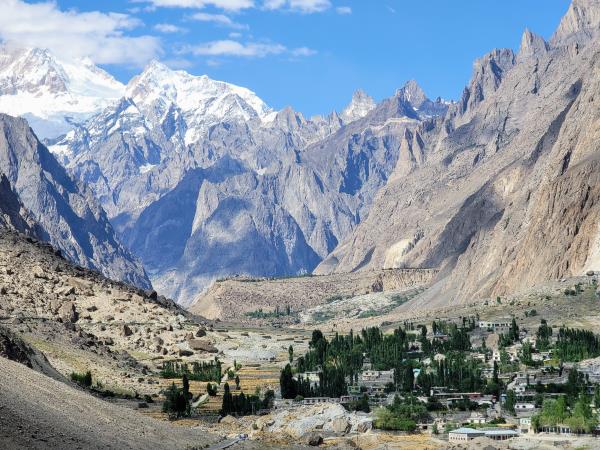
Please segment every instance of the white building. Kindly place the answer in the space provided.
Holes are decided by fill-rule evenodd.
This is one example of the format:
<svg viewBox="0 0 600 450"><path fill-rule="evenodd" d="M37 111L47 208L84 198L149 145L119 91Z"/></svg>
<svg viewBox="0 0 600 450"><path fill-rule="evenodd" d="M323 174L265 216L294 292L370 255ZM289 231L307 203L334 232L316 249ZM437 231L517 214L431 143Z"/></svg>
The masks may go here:
<svg viewBox="0 0 600 450"><path fill-rule="evenodd" d="M482 430L478 430L471 428L463 427L449 432L449 442L464 442L472 440L476 438L484 436L486 434Z"/></svg>
<svg viewBox="0 0 600 450"><path fill-rule="evenodd" d="M536 409L536 407L534 403L526 402L520 402L515 404L515 411L518 412L528 411L532 411Z"/></svg>
<svg viewBox="0 0 600 450"><path fill-rule="evenodd" d="M493 321L478 321L478 327L482 329L490 329L494 331L504 331L509 329L511 325L512 319L510 318L504 318Z"/></svg>

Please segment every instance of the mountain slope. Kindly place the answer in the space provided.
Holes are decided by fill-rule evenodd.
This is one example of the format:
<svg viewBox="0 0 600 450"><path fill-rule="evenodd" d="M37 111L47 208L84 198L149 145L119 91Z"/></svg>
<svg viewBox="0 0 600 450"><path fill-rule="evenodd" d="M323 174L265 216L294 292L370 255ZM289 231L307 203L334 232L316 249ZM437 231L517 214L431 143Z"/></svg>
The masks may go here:
<svg viewBox="0 0 600 450"><path fill-rule="evenodd" d="M102 109L123 95L124 86L107 73L97 67L90 60L60 61L46 50L22 48L13 44L2 44L0 48L0 112L16 116L23 116L27 118L39 137L44 138L54 138L73 128L72 122L81 122Z"/></svg>
<svg viewBox="0 0 600 450"><path fill-rule="evenodd" d="M34 221L37 229L35 234L61 250L65 256L79 265L97 270L116 280L126 281L148 289L150 284L142 267L118 241L105 213L87 188L71 179L65 170L39 141L24 119L18 119L0 113L0 170L4 195L8 196L8 201L3 206L13 211L12 217L17 210L22 221ZM22 223L12 227L23 232L27 231ZM25 207L28 213L21 211Z"/></svg>
<svg viewBox="0 0 600 450"><path fill-rule="evenodd" d="M600 87L598 30L600 23L600 3L596 0L575 0L550 43L528 31L524 34L520 51L516 56L509 50L495 50L476 62L473 77L460 103L452 107L444 121L423 135L425 162L411 173L392 180L379 192L367 219L322 263L317 272L341 272L378 267L440 267L436 292L444 292L443 296L431 293L412 304L428 307L518 291L540 281L579 274L589 269L598 269L599 260L598 199L596 175L600 153L597 129L600 119L596 93Z"/></svg>

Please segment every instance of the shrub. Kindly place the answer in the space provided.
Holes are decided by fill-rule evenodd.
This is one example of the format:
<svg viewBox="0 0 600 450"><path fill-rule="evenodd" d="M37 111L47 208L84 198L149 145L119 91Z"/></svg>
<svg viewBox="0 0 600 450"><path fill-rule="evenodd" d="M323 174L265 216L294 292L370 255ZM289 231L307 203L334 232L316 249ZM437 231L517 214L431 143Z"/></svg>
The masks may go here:
<svg viewBox="0 0 600 450"><path fill-rule="evenodd" d="M92 376L90 371L88 371L84 373L71 372L71 380L84 387L91 387L92 385Z"/></svg>

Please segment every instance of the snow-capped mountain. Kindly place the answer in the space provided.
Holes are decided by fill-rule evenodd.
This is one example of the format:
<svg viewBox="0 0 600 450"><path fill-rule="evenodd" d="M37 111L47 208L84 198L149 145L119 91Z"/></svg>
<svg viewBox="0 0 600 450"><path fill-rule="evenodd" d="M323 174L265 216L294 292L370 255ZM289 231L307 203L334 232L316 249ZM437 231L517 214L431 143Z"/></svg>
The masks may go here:
<svg viewBox="0 0 600 450"><path fill-rule="evenodd" d="M54 138L73 128L72 123L80 123L98 112L125 94L125 86L106 72L96 66L88 59L69 61L58 59L47 50L22 48L9 44L0 45L0 111L14 116L25 116L40 138Z"/></svg>
<svg viewBox="0 0 600 450"><path fill-rule="evenodd" d="M353 95L351 102L343 111L340 116L345 123L349 123L364 117L377 106L373 98L368 95L362 90L357 90Z"/></svg>
<svg viewBox="0 0 600 450"><path fill-rule="evenodd" d="M144 114L154 122L163 122L164 118L175 108L179 109L186 123L185 143L189 144L197 141L201 135L207 131L208 127L226 120L240 120L261 119L272 110L253 92L245 88L224 82L212 80L207 76L194 76L184 71L174 71L157 61L151 61L141 74L133 78L127 86L126 94Z"/></svg>

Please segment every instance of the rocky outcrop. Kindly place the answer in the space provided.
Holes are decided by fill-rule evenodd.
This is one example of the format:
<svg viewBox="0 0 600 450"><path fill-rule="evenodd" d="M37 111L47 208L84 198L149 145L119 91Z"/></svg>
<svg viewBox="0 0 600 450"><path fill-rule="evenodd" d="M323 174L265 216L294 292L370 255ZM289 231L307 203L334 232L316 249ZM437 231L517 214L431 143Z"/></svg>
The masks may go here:
<svg viewBox="0 0 600 450"><path fill-rule="evenodd" d="M597 0L573 0L566 14L561 21L557 30L553 36L552 41L554 45L576 44L581 45L597 35L600 30L600 2Z"/></svg>
<svg viewBox="0 0 600 450"><path fill-rule="evenodd" d="M9 181L4 174L0 174L0 227L17 231L31 236L35 236L41 233L30 214L22 205L17 195L13 190Z"/></svg>
<svg viewBox="0 0 600 450"><path fill-rule="evenodd" d="M27 231L24 222L34 222L36 236L49 242L62 251L65 257L82 266L97 270L116 280L127 281L148 289L150 284L142 267L120 243L106 215L90 191L83 185L73 180L47 149L39 141L24 119L17 119L0 113L0 168L3 196L7 199L2 208L7 208L13 227L20 231ZM17 211L22 220L16 224Z"/></svg>

